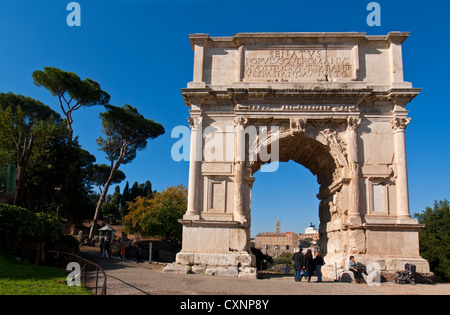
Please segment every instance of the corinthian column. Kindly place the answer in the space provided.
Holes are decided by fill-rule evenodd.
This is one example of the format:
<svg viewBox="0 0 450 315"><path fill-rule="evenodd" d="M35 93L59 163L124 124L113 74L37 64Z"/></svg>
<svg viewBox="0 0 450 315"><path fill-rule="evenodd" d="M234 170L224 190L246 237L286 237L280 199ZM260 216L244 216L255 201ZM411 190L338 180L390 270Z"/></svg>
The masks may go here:
<svg viewBox="0 0 450 315"><path fill-rule="evenodd" d="M408 188L407 167L406 152L405 137L405 131L406 127L410 122L411 118L399 118L395 117L392 122L392 127L394 130L394 150L395 154L396 174L396 183L395 181L397 196L397 216L410 218L409 207L409 197Z"/></svg>
<svg viewBox="0 0 450 315"><path fill-rule="evenodd" d="M188 184L188 204L187 211L183 218L183 219L188 220L199 220L198 201L198 197L199 193L198 189L199 185L199 171L200 165L202 158L202 117L189 117L188 119L191 130L190 153L189 181Z"/></svg>
<svg viewBox="0 0 450 315"><path fill-rule="evenodd" d="M349 175L350 179L349 190L349 211L348 215L355 217L360 217L359 206L359 198L360 194L359 183L359 170L358 151L358 147L357 130L360 124L361 120L353 117L348 117L347 134L347 154Z"/></svg>
<svg viewBox="0 0 450 315"><path fill-rule="evenodd" d="M244 224L247 222L244 206L243 193L244 185L244 180L245 154L245 135L244 128L247 118L239 117L234 120L235 125L236 147L235 153L234 176L234 220Z"/></svg>

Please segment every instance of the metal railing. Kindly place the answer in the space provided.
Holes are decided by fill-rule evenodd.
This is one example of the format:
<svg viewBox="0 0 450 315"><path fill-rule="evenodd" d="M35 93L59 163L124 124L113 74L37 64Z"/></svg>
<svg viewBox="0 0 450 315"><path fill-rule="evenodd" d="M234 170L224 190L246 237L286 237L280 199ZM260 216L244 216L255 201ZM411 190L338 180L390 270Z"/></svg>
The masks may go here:
<svg viewBox="0 0 450 315"><path fill-rule="evenodd" d="M55 261L56 267L61 268L66 268L67 265L72 262L75 262L79 264L81 268L80 273L80 278L84 285L95 292L95 295L98 295L99 281L99 277L103 277L103 284L101 287L101 291L100 295L106 295L107 285L107 278L106 274L103 269L99 265L95 263L85 259L79 256L71 254L66 252L54 251L48 251L49 254L55 254ZM94 276L95 274L95 287L93 284Z"/></svg>

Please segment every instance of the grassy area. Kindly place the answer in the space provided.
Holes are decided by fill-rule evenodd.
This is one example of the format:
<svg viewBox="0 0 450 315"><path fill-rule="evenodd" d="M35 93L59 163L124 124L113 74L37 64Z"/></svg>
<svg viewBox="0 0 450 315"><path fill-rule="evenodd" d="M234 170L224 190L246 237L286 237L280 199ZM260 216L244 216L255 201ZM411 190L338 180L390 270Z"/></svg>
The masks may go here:
<svg viewBox="0 0 450 315"><path fill-rule="evenodd" d="M0 254L0 295L89 295L91 294L85 286L77 287L70 287L64 282L68 274L66 271L55 268L35 265L23 262Z"/></svg>

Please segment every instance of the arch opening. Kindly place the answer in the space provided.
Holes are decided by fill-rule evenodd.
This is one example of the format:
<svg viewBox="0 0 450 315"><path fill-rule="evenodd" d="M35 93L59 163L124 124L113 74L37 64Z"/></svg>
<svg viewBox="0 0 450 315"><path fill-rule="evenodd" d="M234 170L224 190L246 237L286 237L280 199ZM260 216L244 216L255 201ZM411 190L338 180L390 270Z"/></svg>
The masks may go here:
<svg viewBox="0 0 450 315"><path fill-rule="evenodd" d="M340 176L343 166L336 162L337 158L333 156L332 147L333 141L328 140L324 141L324 133L319 132L315 129L305 133L281 132L278 139L270 137L265 141L261 141L260 145L255 147L256 153L262 150L271 151L273 142L278 140L279 160L270 162L288 162L292 161L302 166L308 170L313 174L319 185L319 190L313 195L318 200L317 204L319 217L319 238L318 245L321 251L325 256L328 252L328 248L329 236L326 231L326 227L333 218L341 217L337 210L340 206L341 198L340 191L335 189L330 189ZM265 163L259 159L250 164L250 172L252 176L261 172L258 172ZM254 214L256 209L253 206L253 192L250 202ZM273 177L277 176L275 170ZM286 183L288 186L292 183Z"/></svg>
<svg viewBox="0 0 450 315"><path fill-rule="evenodd" d="M254 174L255 181L253 186L251 203L252 212L251 229L250 233L256 247L264 253L274 257L285 251L292 253L300 244L304 247L304 243L298 234L304 234L304 229L313 225L319 228L319 216L318 212L319 202L317 195L319 188L316 177L305 167L293 161L279 163L277 172L269 173L258 171ZM279 232L275 227L278 220L282 226ZM277 243L275 238L279 238L280 244ZM307 236L300 235L303 239ZM273 235L274 231L277 236Z"/></svg>

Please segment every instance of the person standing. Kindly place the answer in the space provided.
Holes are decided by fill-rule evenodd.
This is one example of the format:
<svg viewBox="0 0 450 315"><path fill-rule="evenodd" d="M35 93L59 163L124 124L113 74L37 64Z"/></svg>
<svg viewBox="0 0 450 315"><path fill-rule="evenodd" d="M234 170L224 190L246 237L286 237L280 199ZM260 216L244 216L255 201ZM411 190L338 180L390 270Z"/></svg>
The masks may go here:
<svg viewBox="0 0 450 315"><path fill-rule="evenodd" d="M304 266L307 273L308 281L309 282L310 282L312 274L313 274L314 266L314 264L311 250L308 249L304 257ZM301 278L303 276L300 276L300 280Z"/></svg>
<svg viewBox="0 0 450 315"><path fill-rule="evenodd" d="M102 256L103 259L104 246L105 242L103 237L102 236L100 243L100 249Z"/></svg>
<svg viewBox="0 0 450 315"><path fill-rule="evenodd" d="M320 251L318 251L313 261L315 270L318 278L317 281L318 282L322 282L322 279L321 268L325 263L323 259L322 255Z"/></svg>
<svg viewBox="0 0 450 315"><path fill-rule="evenodd" d="M107 259L109 259L109 252L111 244L111 242L109 238L107 238L104 244L104 248L102 258L106 256Z"/></svg>
<svg viewBox="0 0 450 315"><path fill-rule="evenodd" d="M294 266L294 280L297 282L301 281L301 279L300 275L301 271L304 266L304 257L302 253L302 249L301 247L297 249L293 256Z"/></svg>

